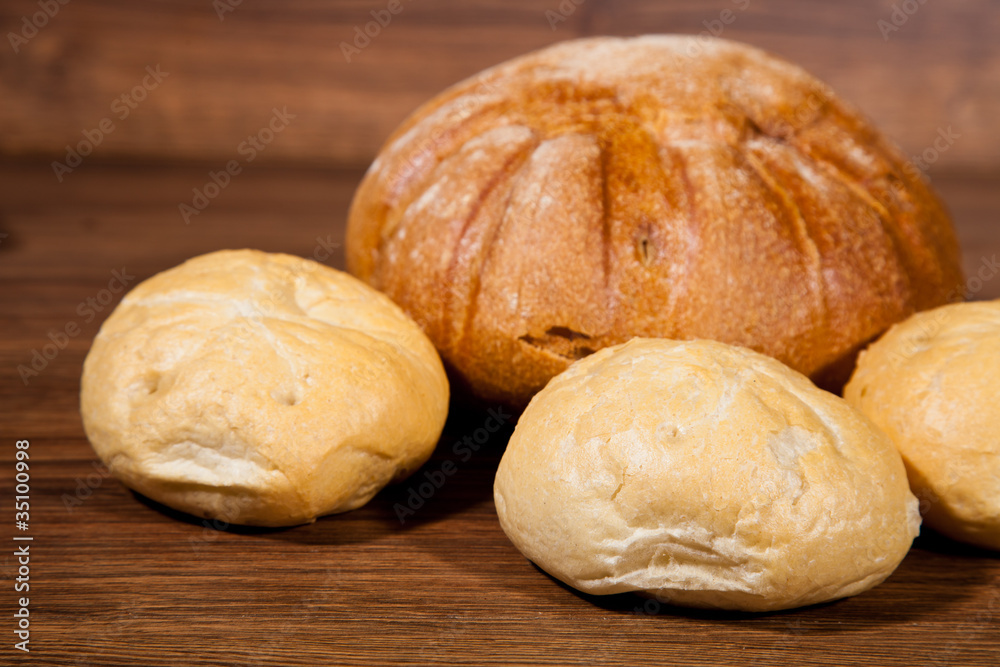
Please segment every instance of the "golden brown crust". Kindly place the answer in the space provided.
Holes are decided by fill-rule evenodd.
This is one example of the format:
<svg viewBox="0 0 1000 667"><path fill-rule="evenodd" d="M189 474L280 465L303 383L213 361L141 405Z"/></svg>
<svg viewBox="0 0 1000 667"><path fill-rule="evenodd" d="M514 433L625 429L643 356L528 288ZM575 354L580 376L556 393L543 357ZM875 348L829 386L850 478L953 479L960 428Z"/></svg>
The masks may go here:
<svg viewBox="0 0 1000 667"><path fill-rule="evenodd" d="M893 328L860 356L856 372L845 389L845 397L886 431L902 454L913 490L922 503L926 524L951 537L988 548L1000 549L1000 414L997 410L1000 378L1000 301L949 305L916 315Z"/></svg>
<svg viewBox="0 0 1000 667"><path fill-rule="evenodd" d="M548 573L587 593L644 592L679 605L762 611L806 605L860 593L884 580L905 556L919 527L919 516L900 457L884 434L843 400L815 387L808 379L766 356L717 342L634 339L630 343L601 350L556 377L528 403L497 470L494 494L500 525L518 549Z"/></svg>
<svg viewBox="0 0 1000 667"><path fill-rule="evenodd" d="M348 270L391 296L424 327L446 361L481 397L523 405L546 381L578 357L636 336L717 339L763 351L818 379L843 383L858 349L908 314L959 298L962 281L957 243L946 212L926 183L862 117L801 69L748 46L716 39L691 58L692 37L652 36L631 39L595 38L568 42L504 63L450 89L421 108L391 136L355 195L348 224Z"/></svg>
<svg viewBox="0 0 1000 667"><path fill-rule="evenodd" d="M448 407L448 386L438 354L418 326L385 296L343 272L294 256L246 250L212 252L152 277L131 291L103 324L86 359L81 384L81 411L86 432L97 454L126 485L162 503L195 515L241 524L280 526L312 521L319 515L359 508L387 483L411 473L429 457L442 430Z"/></svg>

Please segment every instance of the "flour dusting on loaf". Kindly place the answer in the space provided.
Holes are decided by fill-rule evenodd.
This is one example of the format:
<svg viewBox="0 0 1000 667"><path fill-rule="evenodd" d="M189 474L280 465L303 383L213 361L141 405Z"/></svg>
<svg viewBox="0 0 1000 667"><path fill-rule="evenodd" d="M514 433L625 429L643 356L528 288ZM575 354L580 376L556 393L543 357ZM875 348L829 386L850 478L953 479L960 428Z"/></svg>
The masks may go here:
<svg viewBox="0 0 1000 667"><path fill-rule="evenodd" d="M500 524L517 549L546 572L581 591L594 594L638 592L685 606L761 611L796 607L858 594L888 578L906 554L920 526L917 501L910 492L903 463L886 435L840 398L815 387L806 377L761 354L716 342L636 339L626 344L603 349L555 377L530 403L520 419L498 468L493 493Z"/></svg>
<svg viewBox="0 0 1000 667"><path fill-rule="evenodd" d="M503 63L451 88L421 107L390 137L359 188L350 213L346 249L349 270L399 303L426 331L457 378L484 399L522 406L552 377L580 357L636 336L723 340L771 355L828 386L839 387L848 379L857 351L898 320L962 296L959 248L947 213L926 182L870 123L804 70L752 47L728 41L676 36L634 38L590 38L562 43Z"/></svg>
<svg viewBox="0 0 1000 667"><path fill-rule="evenodd" d="M420 328L386 297L346 274L298 257L247 250L217 252L195 258L144 281L127 295L102 326L85 361L81 387L81 410L87 435L99 456L126 485L164 504L203 517L234 523L277 526L308 522L321 515L360 507L386 484L415 470L432 453L448 410L448 384L438 355Z"/></svg>

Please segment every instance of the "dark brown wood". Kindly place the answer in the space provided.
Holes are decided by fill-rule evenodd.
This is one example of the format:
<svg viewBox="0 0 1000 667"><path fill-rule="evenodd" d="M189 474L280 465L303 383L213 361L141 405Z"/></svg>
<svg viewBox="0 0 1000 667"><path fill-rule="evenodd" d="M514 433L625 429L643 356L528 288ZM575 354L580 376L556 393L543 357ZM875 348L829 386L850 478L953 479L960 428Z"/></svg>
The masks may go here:
<svg viewBox="0 0 1000 667"><path fill-rule="evenodd" d="M234 158L240 142L266 125L275 106L297 116L259 158L265 162L323 165L367 165L389 132L415 107L449 85L501 61L557 41L585 35L672 32L694 34L712 32L763 47L810 69L870 116L912 156L932 148L940 129L960 136L935 161L934 169L995 167L1000 149L1000 0L950 2L843 0L670 0L400 0L402 9L349 63L340 49L378 13L383 17L390 0L343 0L339 2L245 0L221 17L210 0L69 2L15 53L8 35L23 30L23 17L39 12L37 0L13 0L0 4L0 129L0 155L41 155L57 160L106 118L114 125L88 160L101 161L148 157L224 161ZM122 120L112 108L115 100L141 83L147 66L159 66L170 75Z"/></svg>
<svg viewBox="0 0 1000 667"><path fill-rule="evenodd" d="M426 471L455 460L458 471L402 525L394 512L424 475L388 489L360 510L288 530L216 529L140 498L105 476L82 432L77 403L79 373L91 340L111 304L89 324L76 308L106 289L113 270L123 270L140 280L200 252L244 246L309 255L342 238L346 211L359 171L246 169L188 226L176 209L206 178L208 167L83 167L59 186L46 165L0 164L0 251L0 502L2 506L3 576L0 663L60 665L622 665L996 665L1000 656L1000 557L925 533L890 580L857 598L785 613L746 616L666 608L635 597L590 598L572 592L531 565L506 541L492 509L492 476L508 433L497 434L468 462L455 455L452 444L484 424L484 413L455 404L445 435ZM934 180L956 217L970 266L1000 250L1000 198L995 177L938 175ZM31 535L31 655L13 650L14 533ZM31 440L30 531L13 530L14 441ZM47 333L73 321L82 331L25 387L16 369L47 343ZM987 282L977 297L1000 297L999 277ZM342 267L342 254L336 251L327 262Z"/></svg>

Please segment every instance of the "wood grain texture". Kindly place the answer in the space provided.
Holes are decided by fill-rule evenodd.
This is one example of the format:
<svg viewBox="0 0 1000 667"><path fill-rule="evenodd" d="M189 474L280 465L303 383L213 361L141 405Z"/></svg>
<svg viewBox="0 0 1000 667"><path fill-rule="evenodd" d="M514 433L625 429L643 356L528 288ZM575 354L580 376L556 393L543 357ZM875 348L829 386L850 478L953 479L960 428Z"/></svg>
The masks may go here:
<svg viewBox="0 0 1000 667"><path fill-rule="evenodd" d="M773 0L585 0L578 5L570 0L400 0L402 9L349 63L340 47L389 5L389 0L341 0L337 2L246 0L220 17L209 0L139 3L111 0L69 3L15 53L8 36L23 29L22 19L38 11L36 0L11 0L0 5L0 22L5 38L0 52L0 155L59 157L107 118L114 126L88 160L105 161L139 158L225 161L234 157L239 143L265 126L274 107L285 108L297 118L259 157L269 163L367 166L390 131L412 110L444 88L493 64L560 40L595 34L627 35L658 32L699 33L711 31L761 47L804 66L869 115L912 156L932 148L939 131L951 127L958 138L934 159L933 169L991 168L1000 155L1000 0L966 0L962 2ZM159 66L170 75L122 120L113 110L114 101L141 83L147 66ZM916 6L912 15L898 14L899 29L884 35L877 22L893 20L893 5Z"/></svg>
<svg viewBox="0 0 1000 667"><path fill-rule="evenodd" d="M492 478L509 430L491 438L466 462L453 445L485 424L486 414L456 405L436 455L413 479L386 490L360 510L289 530L214 529L137 497L101 472L81 429L77 395L82 362L96 330L118 295L89 323L76 307L106 290L112 269L125 270L138 281L200 252L244 246L309 255L342 238L347 206L360 171L246 169L191 225L184 225L176 206L206 179L206 167L84 167L58 187L46 165L0 164L0 258L0 502L7 506L13 495L14 440L31 440L31 655L12 650L10 613L1 622L0 664L91 665L608 665L635 664L715 665L996 665L1000 650L1000 557L925 534L888 582L856 598L787 613L743 616L666 608L632 596L592 598L576 594L538 570L517 553L500 530L492 505ZM1000 198L993 177L938 178L934 181L956 217L970 265L1000 251ZM47 331L77 322L82 331L25 387L15 369L47 342ZM459 469L402 525L393 508L447 459ZM13 549L4 549L2 608L15 606ZM12 545L13 517L10 510L1 523L0 540ZM1000 276L986 283L978 297L1000 298ZM343 255L336 251L326 263L343 267Z"/></svg>

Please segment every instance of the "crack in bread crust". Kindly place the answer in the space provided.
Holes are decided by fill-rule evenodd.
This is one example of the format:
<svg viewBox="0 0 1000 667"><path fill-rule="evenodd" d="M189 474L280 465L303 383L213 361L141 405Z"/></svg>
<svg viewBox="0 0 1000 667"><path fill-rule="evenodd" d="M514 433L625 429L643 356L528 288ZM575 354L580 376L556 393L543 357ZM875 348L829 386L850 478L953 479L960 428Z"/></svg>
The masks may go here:
<svg viewBox="0 0 1000 667"><path fill-rule="evenodd" d="M635 335L717 339L765 352L837 390L861 345L916 310L945 303L963 283L957 240L946 212L927 183L907 172L905 158L875 131L866 119L803 70L750 47L722 40L699 43L700 58L686 56L691 37L651 36L636 38L592 38L562 43L502 64L454 87L416 111L390 139L358 190L349 215L347 253L350 271L386 292L421 323L453 369L482 397L518 405L581 353L537 332L560 322L600 334L587 349L622 343ZM504 189L496 208L470 208L464 230L473 220L491 232L470 242L465 231L455 236L445 210L453 203L433 189L447 179L481 183L480 202ZM527 234L509 212L531 212L526 173L557 174L561 166L563 204L559 220L533 220L539 234ZM469 146L496 132L509 138L492 142L493 162L467 156ZM498 246L523 243L521 259L497 267ZM408 254L386 250L401 235L420 235ZM433 274L428 257L451 252L448 271ZM532 141L514 151L515 127L532 134ZM541 156L558 156L563 163L533 172ZM599 236L568 233L596 221ZM581 280L554 281L555 266ZM552 151L552 144L576 137L566 152ZM458 337L448 323L464 315Z"/></svg>

